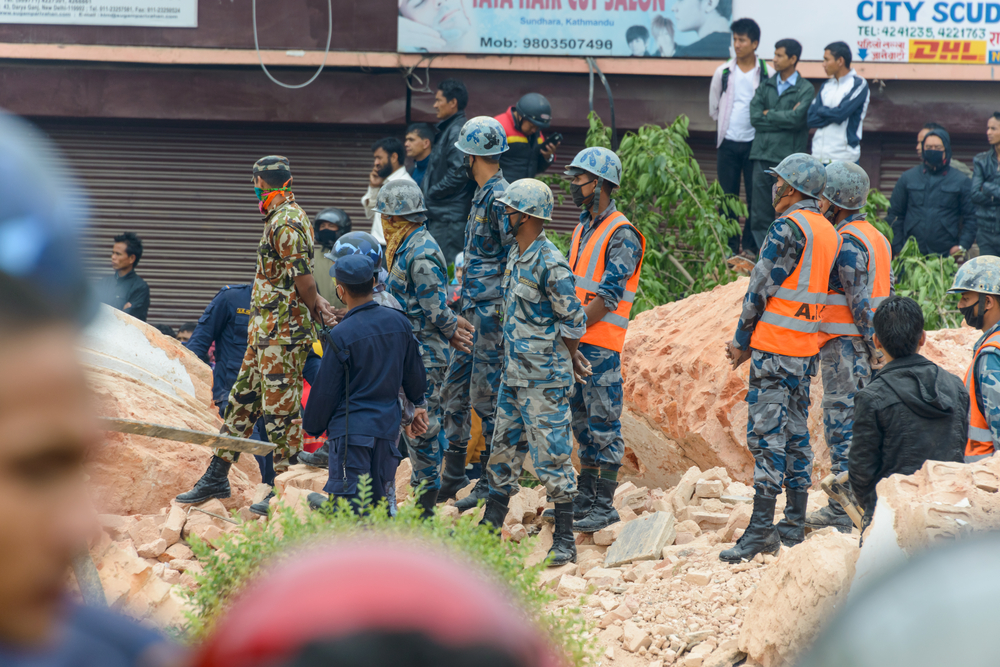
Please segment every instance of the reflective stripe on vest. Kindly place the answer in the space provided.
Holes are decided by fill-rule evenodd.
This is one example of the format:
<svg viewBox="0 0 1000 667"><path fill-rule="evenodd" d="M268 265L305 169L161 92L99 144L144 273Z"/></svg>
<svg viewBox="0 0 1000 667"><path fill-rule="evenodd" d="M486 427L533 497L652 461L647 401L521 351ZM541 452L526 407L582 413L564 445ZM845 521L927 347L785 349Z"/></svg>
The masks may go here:
<svg viewBox="0 0 1000 667"><path fill-rule="evenodd" d="M993 436L988 423L979 407L976 395L976 386L975 369L978 358L986 347L1000 348L1000 332L996 332L986 339L976 351L965 378L965 384L968 390L970 401L968 439L965 454L967 456L989 455L995 451Z"/></svg>
<svg viewBox="0 0 1000 667"><path fill-rule="evenodd" d="M621 212L616 212L602 221L581 250L580 245L584 225L580 224L574 230L570 246L569 263L574 273L577 296L585 306L597 296L597 290L604 275L608 245L614 233L623 226L629 226L639 238L644 256L646 242L644 237L627 219ZM600 321L589 326L581 341L620 353L623 347L631 309L637 292L643 257L640 257L634 273L627 279L623 296L615 311L607 313Z"/></svg>
<svg viewBox="0 0 1000 667"><path fill-rule="evenodd" d="M819 353L818 337L820 324L820 310L825 302L829 288L829 276L841 247L841 237L825 217L815 211L798 210L783 218L800 229L805 241L798 266L781 285L774 296L767 299L765 311L758 322L751 339L751 349L794 357L810 357Z"/></svg>
<svg viewBox="0 0 1000 667"><path fill-rule="evenodd" d="M849 235L865 246L868 258L867 269L867 294L872 312L891 295L891 284L890 267L892 254L889 242L876 228L866 221L858 220L844 226L838 233L843 237ZM853 314L849 307L846 296L831 289L824 307L821 312L821 322L819 340L820 348L833 338L840 336L861 336L860 331L856 325Z"/></svg>

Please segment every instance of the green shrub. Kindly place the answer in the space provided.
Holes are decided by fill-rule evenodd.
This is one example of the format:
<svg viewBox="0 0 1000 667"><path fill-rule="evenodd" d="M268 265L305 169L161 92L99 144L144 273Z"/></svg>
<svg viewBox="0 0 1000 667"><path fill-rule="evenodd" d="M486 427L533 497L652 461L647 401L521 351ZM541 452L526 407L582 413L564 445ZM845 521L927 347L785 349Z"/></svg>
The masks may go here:
<svg viewBox="0 0 1000 667"><path fill-rule="evenodd" d="M944 328L956 328L961 325L963 317L957 309L959 295L951 295L946 292L951 287L959 267L954 258L922 254L915 238L910 236L900 253L892 262L893 272L898 279L895 288L898 295L914 299L920 305L925 317L925 330L934 330Z"/></svg>
<svg viewBox="0 0 1000 667"><path fill-rule="evenodd" d="M539 586L539 577L546 564L527 566L526 561L533 538L521 544L500 540L495 533L477 525L472 516L461 517L455 522L437 517L430 521L420 520L421 511L411 503L403 504L396 517L390 517L386 501L372 505L370 480L364 476L359 483L362 502L357 514L342 498L338 504L328 503L329 511L309 512L302 518L287 509L271 516L267 525L256 522L242 524L238 532L227 534L219 540L217 550L194 537L191 546L205 571L194 576L198 586L185 594L194 611L189 614L188 638L193 642L203 639L226 610L230 599L259 574L262 567L282 560L295 553L296 548L331 540L342 541L374 537L397 538L453 551L457 558L477 564L502 586L511 591L525 611L566 655L573 665L593 665L596 643L589 635L589 627L579 608L565 608L551 613L544 606L554 598L552 592Z"/></svg>

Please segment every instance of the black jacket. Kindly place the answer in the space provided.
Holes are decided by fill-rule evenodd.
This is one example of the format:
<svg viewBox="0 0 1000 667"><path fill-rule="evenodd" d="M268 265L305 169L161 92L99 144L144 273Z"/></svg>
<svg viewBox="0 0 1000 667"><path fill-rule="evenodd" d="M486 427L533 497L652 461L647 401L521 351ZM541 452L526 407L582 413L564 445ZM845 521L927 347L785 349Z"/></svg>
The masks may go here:
<svg viewBox="0 0 1000 667"><path fill-rule="evenodd" d="M894 254L899 254L910 235L915 237L923 254L948 255L951 248L957 244L968 250L975 241L977 228L975 211L971 196L971 180L949 165L936 174L931 172L922 164L905 171L895 186L890 199L887 221L891 224L894 234L892 245ZM945 145L946 159L950 164L951 153L950 139L945 131L934 130L928 134L940 136Z"/></svg>
<svg viewBox="0 0 1000 667"><path fill-rule="evenodd" d="M996 151L992 149L976 155L973 161L973 172L971 188L971 198L976 210L978 227L990 233L996 234L1000 233L1000 178Z"/></svg>
<svg viewBox="0 0 1000 667"><path fill-rule="evenodd" d="M132 270L122 278L115 272L102 278L99 282L97 288L100 301L126 313L142 321L146 321L150 302L150 290L148 284Z"/></svg>
<svg viewBox="0 0 1000 667"><path fill-rule="evenodd" d="M537 174L543 172L550 166L551 162L542 155L541 150L545 145L546 138L543 132L539 131L529 136L524 135L519 128L519 124L513 116L514 107L509 107L505 113L495 118L504 128L508 141L508 150L500 155L499 162L505 178L509 183L526 178L535 178Z"/></svg>
<svg viewBox="0 0 1000 667"><path fill-rule="evenodd" d="M968 433L969 394L961 380L920 355L914 355L892 361L876 374L871 382L856 395L854 428L849 457L850 484L856 497L868 514L874 510L877 482L893 474L913 474L928 460L963 462Z"/></svg>
<svg viewBox="0 0 1000 667"><path fill-rule="evenodd" d="M422 186L428 211L428 229L441 248L448 262L452 262L456 254L463 250L465 230L476 183L468 178L464 165L465 155L454 145L466 120L465 112L459 111L454 115L438 123L437 130Z"/></svg>

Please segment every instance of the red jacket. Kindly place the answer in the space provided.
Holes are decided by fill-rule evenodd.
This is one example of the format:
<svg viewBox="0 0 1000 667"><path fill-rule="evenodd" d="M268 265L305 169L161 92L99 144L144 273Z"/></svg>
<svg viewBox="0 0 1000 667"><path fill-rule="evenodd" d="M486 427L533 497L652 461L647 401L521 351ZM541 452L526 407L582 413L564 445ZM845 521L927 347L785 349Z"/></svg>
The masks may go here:
<svg viewBox="0 0 1000 667"><path fill-rule="evenodd" d="M551 163L540 153L545 141L544 134L540 131L529 137L523 134L513 116L514 107L511 107L504 113L494 118L502 124L507 136L508 144L508 150L500 156L500 165L504 178L510 183L523 178L534 178L537 174L546 170Z"/></svg>

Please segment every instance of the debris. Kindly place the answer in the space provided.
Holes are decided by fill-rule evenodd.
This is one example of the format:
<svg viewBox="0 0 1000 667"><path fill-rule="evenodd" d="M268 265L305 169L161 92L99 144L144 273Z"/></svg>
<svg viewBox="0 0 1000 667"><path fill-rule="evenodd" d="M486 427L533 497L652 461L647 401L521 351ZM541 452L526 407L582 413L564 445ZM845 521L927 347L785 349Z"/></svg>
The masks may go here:
<svg viewBox="0 0 1000 667"><path fill-rule="evenodd" d="M608 550L605 559L605 566L612 567L636 561L658 559L664 547L673 543L676 534L673 515L665 512L657 512L626 524L621 533Z"/></svg>
<svg viewBox="0 0 1000 667"><path fill-rule="evenodd" d="M651 637L644 631L631 621L626 621L623 626L623 644L625 649L633 653L637 652L642 648L648 648L652 642Z"/></svg>

